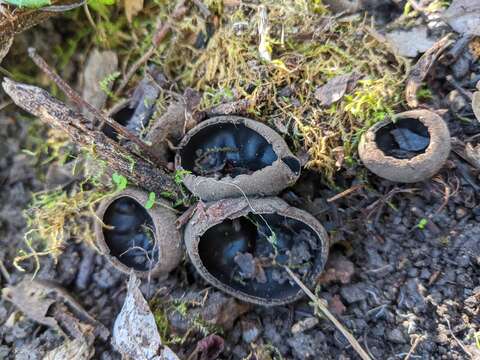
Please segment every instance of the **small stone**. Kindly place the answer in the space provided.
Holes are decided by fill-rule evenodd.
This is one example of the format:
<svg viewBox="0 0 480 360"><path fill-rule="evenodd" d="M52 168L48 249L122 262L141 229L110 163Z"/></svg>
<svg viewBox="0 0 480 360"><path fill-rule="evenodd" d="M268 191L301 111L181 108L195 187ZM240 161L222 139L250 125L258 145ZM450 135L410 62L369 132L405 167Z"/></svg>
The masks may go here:
<svg viewBox="0 0 480 360"><path fill-rule="evenodd" d="M457 113L467 106L467 102L464 97L460 94L458 90L453 90L448 94L447 99L450 105L450 107L453 112L457 112Z"/></svg>
<svg viewBox="0 0 480 360"><path fill-rule="evenodd" d="M330 311L336 315L342 316L341 315L346 312L346 308L345 306L341 300L339 295L334 295L330 301L329 302L329 307Z"/></svg>
<svg viewBox="0 0 480 360"><path fill-rule="evenodd" d="M407 343L407 342L401 330L397 328L392 330L387 334L387 339L392 342L399 344L403 344Z"/></svg>
<svg viewBox="0 0 480 360"><path fill-rule="evenodd" d="M308 317L294 324L291 329L292 333L294 334L305 331L311 329L316 326L319 322L318 318L312 317Z"/></svg>
<svg viewBox="0 0 480 360"><path fill-rule="evenodd" d="M256 341L260 334L260 330L255 321L249 320L243 320L241 321L242 333L242 338L244 342L249 343Z"/></svg>
<svg viewBox="0 0 480 360"><path fill-rule="evenodd" d="M347 286L341 288L340 292L343 299L349 304L351 304L360 301L365 300L367 296L364 285L360 283L356 284L355 284Z"/></svg>
<svg viewBox="0 0 480 360"><path fill-rule="evenodd" d="M347 284L350 283L351 279L355 272L354 264L342 255L332 255L328 260L325 267L325 271L321 275L318 280L320 284L327 284L331 282L339 282L343 284Z"/></svg>
<svg viewBox="0 0 480 360"><path fill-rule="evenodd" d="M462 207L458 207L456 210L455 214L457 219L460 219L466 216L468 213L466 209Z"/></svg>
<svg viewBox="0 0 480 360"><path fill-rule="evenodd" d="M420 278L425 280L429 280L431 276L431 272L427 269L426 268L422 269L422 270L420 274Z"/></svg>
<svg viewBox="0 0 480 360"><path fill-rule="evenodd" d="M114 287L118 282L120 278L119 277L112 269L112 272L108 271L106 268L102 268L99 272L93 274L93 279L96 284L101 288L104 289L108 289Z"/></svg>

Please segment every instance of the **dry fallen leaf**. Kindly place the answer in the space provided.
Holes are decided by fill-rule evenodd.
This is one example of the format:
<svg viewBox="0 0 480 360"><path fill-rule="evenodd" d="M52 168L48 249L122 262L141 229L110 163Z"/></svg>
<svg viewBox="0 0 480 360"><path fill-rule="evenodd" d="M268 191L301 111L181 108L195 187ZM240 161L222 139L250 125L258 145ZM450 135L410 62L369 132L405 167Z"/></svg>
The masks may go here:
<svg viewBox="0 0 480 360"><path fill-rule="evenodd" d="M2 297L11 302L22 312L29 318L43 325L51 327L63 333L65 329L72 329L80 333L88 326L93 327L95 336L98 336L105 340L109 337L109 331L105 326L91 317L87 311L65 290L52 281L23 279L21 282L14 286L10 286L2 290Z"/></svg>
<svg viewBox="0 0 480 360"><path fill-rule="evenodd" d="M137 15L143 8L144 4L144 0L124 0L125 15L126 15L128 22L132 22L133 17Z"/></svg>
<svg viewBox="0 0 480 360"><path fill-rule="evenodd" d="M478 92L474 92L472 98L472 108L475 115L478 121L480 122L480 91L476 91Z"/></svg>
<svg viewBox="0 0 480 360"><path fill-rule="evenodd" d="M465 146L465 157L467 158L468 162L474 166L478 169L480 169L480 145L476 145L475 148L471 143L467 143Z"/></svg>
<svg viewBox="0 0 480 360"><path fill-rule="evenodd" d="M127 295L121 311L114 323L112 338L112 344L121 355L128 359L170 360L179 360L177 356L167 347L162 346L161 340L154 317L148 305L139 288L140 282L132 271L127 287Z"/></svg>
<svg viewBox="0 0 480 360"><path fill-rule="evenodd" d="M112 82L105 83L105 79L113 74L117 71L118 63L118 59L116 53L109 51L100 51L96 49L90 52L84 71L84 82L82 96L85 101L89 103L97 109L101 109L105 104L108 97L107 93L101 88L100 83L104 83L107 88L111 88ZM85 111L84 114L90 117L91 116L89 112Z"/></svg>
<svg viewBox="0 0 480 360"><path fill-rule="evenodd" d="M453 1L447 10L443 14L443 16L451 27L458 33L469 34L480 36L480 0L453 0Z"/></svg>
<svg viewBox="0 0 480 360"><path fill-rule="evenodd" d="M12 36L2 43L0 43L0 63L1 63L3 59L8 53L13 42L13 36Z"/></svg>
<svg viewBox="0 0 480 360"><path fill-rule="evenodd" d="M408 106L415 109L419 104L417 97L417 92L424 80L427 76L432 67L440 56L452 43L451 34L448 34L439 40L428 50L423 54L414 66L410 69L405 90L405 96Z"/></svg>
<svg viewBox="0 0 480 360"><path fill-rule="evenodd" d="M395 30L386 34L385 36L388 41L400 56L409 57L415 57L431 48L434 44L435 40L428 37L427 29L426 26L420 26L405 30Z"/></svg>
<svg viewBox="0 0 480 360"><path fill-rule="evenodd" d="M352 73L341 75L335 77L331 79L325 84L317 88L315 92L315 98L319 101L321 105L325 106L329 106L342 98L347 91L353 89L355 84L358 79L358 75Z"/></svg>
<svg viewBox="0 0 480 360"><path fill-rule="evenodd" d="M43 325L58 329L59 329L57 321L51 316L47 314L51 306L55 303L55 299L48 294L43 287L37 285L37 283L33 281L24 280L14 286L10 286L2 290L2 297L11 302L17 307L29 318Z"/></svg>

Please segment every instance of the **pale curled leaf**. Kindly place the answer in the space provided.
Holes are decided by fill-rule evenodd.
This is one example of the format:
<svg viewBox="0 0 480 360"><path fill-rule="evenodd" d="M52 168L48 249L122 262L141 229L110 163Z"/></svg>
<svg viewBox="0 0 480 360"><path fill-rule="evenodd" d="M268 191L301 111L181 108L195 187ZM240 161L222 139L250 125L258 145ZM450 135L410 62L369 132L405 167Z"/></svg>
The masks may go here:
<svg viewBox="0 0 480 360"><path fill-rule="evenodd" d="M84 84L82 94L83 99L97 109L102 109L106 102L109 94L100 86L108 77L115 73L118 67L118 58L115 52L111 51L101 51L97 49L93 49L90 53L88 57L83 76L84 80ZM87 109L82 109L85 116L92 120L93 116L89 113ZM113 82L106 83L107 90L110 90Z"/></svg>
<svg viewBox="0 0 480 360"><path fill-rule="evenodd" d="M473 165L478 169L480 169L480 145L478 145L474 147L471 143L467 143L465 146L465 156L469 162L469 163Z"/></svg>
<svg viewBox="0 0 480 360"><path fill-rule="evenodd" d="M478 92L474 92L472 98L472 108L475 115L478 121L480 122L480 91L476 91Z"/></svg>
<svg viewBox="0 0 480 360"><path fill-rule="evenodd" d="M458 33L469 34L480 36L480 0L453 0L453 1L447 10L443 13L443 17L452 28Z"/></svg>
<svg viewBox="0 0 480 360"><path fill-rule="evenodd" d="M334 103L341 99L350 88L348 87L353 88L358 78L357 74L351 73L337 76L331 79L325 84L317 88L315 92L315 98L319 101L321 105L325 106L329 106Z"/></svg>
<svg viewBox="0 0 480 360"><path fill-rule="evenodd" d="M407 30L401 29L395 30L388 33L385 36L388 41L400 56L409 57L415 57L419 54L424 52L431 48L436 43L434 39L429 38L426 26L418 26Z"/></svg>
<svg viewBox="0 0 480 360"><path fill-rule="evenodd" d="M260 40L259 45L259 54L261 59L268 62L272 60L271 56L272 50L270 42L269 34L269 30L268 15L266 6L262 5L258 7L258 18L259 16L258 25L258 32Z"/></svg>
<svg viewBox="0 0 480 360"><path fill-rule="evenodd" d="M171 360L178 360L178 358L167 346L162 346L160 336L156 324L155 319L148 305L139 288L140 282L132 271L127 287L127 294L121 311L114 323L112 339L112 344L126 359Z"/></svg>
<svg viewBox="0 0 480 360"><path fill-rule="evenodd" d="M38 286L36 282L27 280L25 279L16 285L7 287L2 290L2 297L11 302L22 312L29 318L43 325L51 327L60 330L57 321L47 313L51 306L55 303L55 299L51 296L49 291L40 286Z"/></svg>

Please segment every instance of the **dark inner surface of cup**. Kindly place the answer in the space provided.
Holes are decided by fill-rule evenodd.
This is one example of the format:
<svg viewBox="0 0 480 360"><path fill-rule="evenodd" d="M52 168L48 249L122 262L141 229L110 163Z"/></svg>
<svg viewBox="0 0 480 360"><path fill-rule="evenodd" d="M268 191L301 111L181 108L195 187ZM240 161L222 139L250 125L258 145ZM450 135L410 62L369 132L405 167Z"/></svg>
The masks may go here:
<svg viewBox="0 0 480 360"><path fill-rule="evenodd" d="M305 279L314 274L318 274L323 268L323 258L320 253L321 249L321 240L316 232L309 226L301 221L276 214L251 214L233 220L228 219L210 228L201 236L198 247L200 259L210 274L223 283L238 291L267 300L282 300L296 295L300 289L290 277L282 266L287 265L300 277Z"/></svg>
<svg viewBox="0 0 480 360"><path fill-rule="evenodd" d="M115 256L122 263L127 266L139 271L149 271L158 260L158 249L155 245L155 230L153 220L144 207L139 204L136 200L126 196L117 199L113 201L105 212L103 220L105 225L114 227L112 229L106 228L103 229L105 241L110 250L111 255Z"/></svg>
<svg viewBox="0 0 480 360"><path fill-rule="evenodd" d="M127 127L128 124L135 112L135 109L130 108L129 106L125 106L113 115L112 116L113 119L121 125L125 127ZM118 136L117 131L107 124L103 124L105 125L102 128L102 132L110 138L114 140L118 140Z"/></svg>
<svg viewBox="0 0 480 360"><path fill-rule="evenodd" d="M387 156L391 156L400 159L410 159L425 152L430 143L430 135L427 127L417 119L408 118L406 119L400 119L394 122L389 123L377 130L375 137L375 141L379 149Z"/></svg>
<svg viewBox="0 0 480 360"><path fill-rule="evenodd" d="M243 124L223 123L219 122L206 127L198 131L180 151L181 164L184 169L188 170L197 175L204 176L218 176L222 177L228 175L234 177L243 174L249 174L273 164L278 158L271 144L261 135Z"/></svg>

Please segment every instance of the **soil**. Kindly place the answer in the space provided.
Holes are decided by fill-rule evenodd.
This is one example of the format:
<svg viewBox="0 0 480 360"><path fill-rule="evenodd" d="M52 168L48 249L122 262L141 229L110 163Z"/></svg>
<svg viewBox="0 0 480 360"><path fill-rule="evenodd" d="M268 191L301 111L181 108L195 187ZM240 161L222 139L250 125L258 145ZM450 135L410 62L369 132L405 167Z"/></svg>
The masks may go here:
<svg viewBox="0 0 480 360"><path fill-rule="evenodd" d="M327 300L330 309L375 359L480 359L480 349L475 344L480 332L480 173L453 152L443 170L432 179L416 184L395 184L367 173L359 166L350 171L342 170L335 178L337 189L325 186L319 173L305 171L296 185L280 194L284 200L315 215L326 228L334 243L332 247L318 296ZM164 281L144 281L142 291L150 302L159 294L175 301L187 301L193 314L200 314L222 328L219 332L225 340L225 349L218 359L244 359L262 347L270 351L273 359L358 359L357 355L340 332L327 319L317 318L307 300L271 308L241 304L213 289L206 292L207 285L186 261ZM16 283L26 275L15 268L12 260L24 246L23 238L27 229L23 214L31 199L31 194L44 188L43 179L30 156L21 150L29 147L29 131L35 125L12 107L0 113L0 243L1 287ZM127 277L116 270L85 243L70 239L58 261L43 257L38 279L52 280L64 287L95 319L111 329L125 299ZM9 302L0 299L0 359L41 359L46 352L62 343L62 335L25 317ZM443 117L448 123L452 136L462 139L480 133L480 127L463 98L450 83L433 78L431 85L434 93L430 105L448 110ZM480 65L478 61L461 73L457 62L438 71L443 77L453 73L458 82L467 85L480 78ZM94 359L121 359L109 343L96 339ZM170 345L184 359L205 334L198 330L190 335L185 346ZM170 329L181 337L189 330L185 315L169 314ZM356 191L330 202L326 200L353 186L357 186ZM469 118L471 122L460 122L457 117Z"/></svg>

